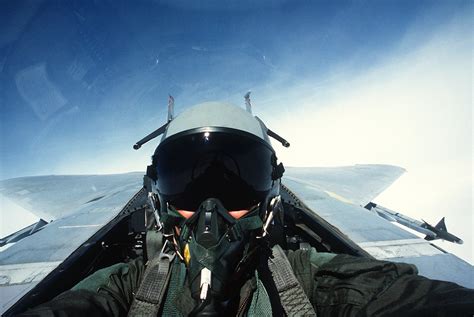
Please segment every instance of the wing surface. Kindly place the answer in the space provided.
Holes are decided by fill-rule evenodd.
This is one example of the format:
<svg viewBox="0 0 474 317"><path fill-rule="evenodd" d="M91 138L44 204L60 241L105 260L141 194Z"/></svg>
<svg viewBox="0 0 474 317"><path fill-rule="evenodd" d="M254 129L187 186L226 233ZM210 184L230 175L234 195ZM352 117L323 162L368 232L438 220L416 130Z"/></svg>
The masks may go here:
<svg viewBox="0 0 474 317"><path fill-rule="evenodd" d="M144 173L137 172L133 173L104 175L58 175L16 178L0 181L0 193L22 207L48 222L74 213L78 210L83 208L87 205L113 196L122 192L124 186L128 186L131 180L141 182Z"/></svg>
<svg viewBox="0 0 474 317"><path fill-rule="evenodd" d="M372 186L368 192L361 189L352 190L353 184L364 185L364 179L352 181L355 173L360 168L356 167L348 167L349 177L342 177L341 181L348 180L350 184L339 191L336 185L337 181L336 175L344 175L344 168L338 168L330 171L330 176L324 177L323 169L317 168L313 173L309 167L304 170L298 170L297 174L291 171L284 177L283 182L289 189L315 213L332 225L336 227L350 239L375 258L382 260L386 260L416 264L421 275L440 280L450 281L474 289L474 267L468 263L430 243L378 216L374 213L360 206L366 203L367 198L376 193L381 193L380 189L387 186ZM377 167L372 168L365 166L361 169L371 171L368 175L374 175ZM330 192L321 186L325 184L332 186ZM322 182L315 179L318 175L322 175ZM394 169L392 176L397 173ZM370 184L377 184L369 180ZM386 179L390 178L388 173ZM296 174L302 178L295 177Z"/></svg>
<svg viewBox="0 0 474 317"><path fill-rule="evenodd" d="M70 255L79 248L86 247L85 242L105 225L115 218L142 186L143 173L129 173L117 175L60 176L31 177L7 180L0 183L1 192L39 215L48 216L54 220L32 235L0 249L0 313L4 312L45 277L61 264Z"/></svg>
<svg viewBox="0 0 474 317"><path fill-rule="evenodd" d="M403 168L390 165L353 165L355 166L337 167L287 167L284 175L284 179L298 182L327 193L335 198L352 204L364 206L387 188L406 171Z"/></svg>

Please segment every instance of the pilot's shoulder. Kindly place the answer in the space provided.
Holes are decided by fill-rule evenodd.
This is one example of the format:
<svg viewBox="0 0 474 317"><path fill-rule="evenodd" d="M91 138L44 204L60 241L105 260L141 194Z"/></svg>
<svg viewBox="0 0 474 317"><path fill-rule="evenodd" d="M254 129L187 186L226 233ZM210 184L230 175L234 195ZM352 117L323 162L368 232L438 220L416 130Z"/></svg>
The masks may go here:
<svg viewBox="0 0 474 317"><path fill-rule="evenodd" d="M323 252L319 252L314 248L312 247L308 249L288 250L286 253L287 257L294 271L300 272L307 271L312 267L313 269L317 269L335 258L338 255L334 253Z"/></svg>
<svg viewBox="0 0 474 317"><path fill-rule="evenodd" d="M386 261L374 259L375 258L354 256L345 254L339 254L324 252L319 252L312 247L307 249L287 250L286 255L294 271L299 273L311 270L314 272L318 271L321 274L332 272L338 274L343 274L352 275L362 271L394 271L396 275L403 275L407 274L414 275L418 273L416 266L411 264Z"/></svg>
<svg viewBox="0 0 474 317"><path fill-rule="evenodd" d="M369 257L357 256L353 256L345 254L339 254L329 261L320 266L320 275L331 274L353 276L363 272L377 272L386 273L391 272L394 276L411 275L417 275L418 271L415 265L411 264L379 260Z"/></svg>

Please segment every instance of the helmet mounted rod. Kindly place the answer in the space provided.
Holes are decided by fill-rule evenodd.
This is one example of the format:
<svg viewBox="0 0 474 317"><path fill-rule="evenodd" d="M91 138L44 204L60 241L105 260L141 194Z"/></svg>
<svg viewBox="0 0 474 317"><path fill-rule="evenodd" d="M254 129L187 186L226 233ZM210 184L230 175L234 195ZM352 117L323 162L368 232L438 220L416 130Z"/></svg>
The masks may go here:
<svg viewBox="0 0 474 317"><path fill-rule="evenodd" d="M170 94L168 102L168 121L163 125L140 140L135 143L132 147L136 150L140 149L142 145L157 137L166 133L168 128L170 124L174 119L174 99ZM289 147L290 143L282 137L273 131L266 127L266 126L262 120L256 116L254 117L260 124L265 133L265 134L281 143L285 147ZM251 114L250 93L249 92L244 96L247 108L247 112Z"/></svg>
<svg viewBox="0 0 474 317"><path fill-rule="evenodd" d="M142 145L159 136L163 134L166 130L168 126L170 121L169 121L163 125L156 130L146 136L140 140L136 142L133 146L133 149L137 150L141 148Z"/></svg>

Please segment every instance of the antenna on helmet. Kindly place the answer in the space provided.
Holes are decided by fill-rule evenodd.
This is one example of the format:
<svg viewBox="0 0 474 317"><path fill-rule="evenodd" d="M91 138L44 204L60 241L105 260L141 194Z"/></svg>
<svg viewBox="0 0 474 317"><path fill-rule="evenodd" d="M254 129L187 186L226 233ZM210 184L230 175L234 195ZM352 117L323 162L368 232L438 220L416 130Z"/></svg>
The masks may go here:
<svg viewBox="0 0 474 317"><path fill-rule="evenodd" d="M168 104L168 118L166 123L159 128L154 131L143 138L134 144L133 147L136 150L140 149L142 145L157 137L165 132L169 124L174 118L174 100L173 96L169 95Z"/></svg>
<svg viewBox="0 0 474 317"><path fill-rule="evenodd" d="M174 118L174 99L172 95L169 95L168 104L168 122L172 121Z"/></svg>
<svg viewBox="0 0 474 317"><path fill-rule="evenodd" d="M262 120L256 116L255 117L260 123L264 128L265 132L266 130L267 135L273 138L279 142L285 147L289 147L290 143L282 137L275 132L271 130L267 127L266 126ZM252 113L250 97L251 91L249 91L244 95L246 107L247 112Z"/></svg>
<svg viewBox="0 0 474 317"><path fill-rule="evenodd" d="M290 145L290 143L285 139L279 135L275 132L269 129L265 124L259 117L255 116L255 118L259 121L267 135L273 138L279 142L285 147L289 147Z"/></svg>

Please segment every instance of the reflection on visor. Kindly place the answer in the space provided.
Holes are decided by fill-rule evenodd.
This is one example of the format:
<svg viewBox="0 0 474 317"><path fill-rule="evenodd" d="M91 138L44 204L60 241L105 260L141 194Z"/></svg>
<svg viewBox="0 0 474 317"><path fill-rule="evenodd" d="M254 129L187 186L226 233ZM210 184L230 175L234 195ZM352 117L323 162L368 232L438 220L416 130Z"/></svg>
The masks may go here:
<svg viewBox="0 0 474 317"><path fill-rule="evenodd" d="M241 210L229 211L228 212L233 218L238 219L239 219L247 214L252 208L250 209L245 209ZM195 213L194 211L190 211L186 210L176 209L179 214L185 218L188 219Z"/></svg>

